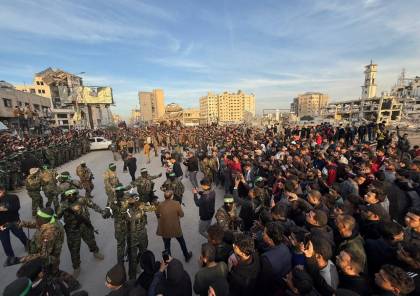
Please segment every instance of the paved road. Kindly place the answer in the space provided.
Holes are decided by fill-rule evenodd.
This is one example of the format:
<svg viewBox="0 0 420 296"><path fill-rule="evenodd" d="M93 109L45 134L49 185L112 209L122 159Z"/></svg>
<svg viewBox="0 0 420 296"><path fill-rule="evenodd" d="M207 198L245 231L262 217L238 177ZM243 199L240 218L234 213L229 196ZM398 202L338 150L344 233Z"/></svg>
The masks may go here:
<svg viewBox="0 0 420 296"><path fill-rule="evenodd" d="M79 279L83 289L87 290L91 295L104 295L108 292L104 285L105 275L108 269L116 263L116 241L114 237L113 219L104 220L97 212L90 211L92 223L99 232L96 238L99 247L105 256L105 260L97 261L89 251L86 244L82 243L81 250L81 273ZM198 209L194 203L191 190L191 185L188 179L184 178L183 183L187 189L184 195L185 208L184 208L185 216L182 220L182 227L187 246L193 253L193 259L188 263L184 264L192 279L199 267L197 261L200 252L201 244L206 241L198 232ZM106 203L106 195L104 190L103 175L109 163L113 161L111 151L94 151L58 168L58 172L69 171L75 178L75 169L83 159L93 172L95 177L94 182L95 188L93 192L95 202L104 208ZM163 240L155 235L157 227L157 217L153 214L148 214L148 224L149 248L159 261L163 248ZM147 164L142 154L136 154L138 169L138 174L141 167L147 167L152 175L161 172L165 175L161 166L160 157L152 157L151 163ZM14 280L19 265L0 269L0 292L9 283ZM30 200L25 189L17 191L21 202L21 219L30 219ZM73 271L66 242L63 246L60 269L70 272ZM130 181L130 174L122 172L123 163L120 159L117 163L117 170L120 181L127 185ZM24 249L22 245L15 237L11 235L16 256L24 255ZM174 257L184 259L177 240L172 240L172 252ZM163 200L163 195L159 189L165 178L164 176L156 180L157 193L159 200ZM216 209L223 204L223 191L217 188ZM3 251L0 255L0 262L4 262L6 258Z"/></svg>

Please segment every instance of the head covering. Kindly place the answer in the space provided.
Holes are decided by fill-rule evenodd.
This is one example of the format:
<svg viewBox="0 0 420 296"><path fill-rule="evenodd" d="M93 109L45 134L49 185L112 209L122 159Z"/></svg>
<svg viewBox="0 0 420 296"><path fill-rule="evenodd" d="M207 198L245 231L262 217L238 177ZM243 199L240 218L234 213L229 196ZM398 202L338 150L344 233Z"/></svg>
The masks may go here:
<svg viewBox="0 0 420 296"><path fill-rule="evenodd" d="M146 168L141 168L140 172L143 174L143 173L147 173L148 172Z"/></svg>
<svg viewBox="0 0 420 296"><path fill-rule="evenodd" d="M39 209L37 212L37 216L44 219L50 219L49 223L51 224L55 223L55 215L51 208L47 208L45 209ZM52 213L49 213L50 212Z"/></svg>
<svg viewBox="0 0 420 296"><path fill-rule="evenodd" d="M32 288L32 281L26 277L22 277L17 279L11 283L4 289L3 294L5 296L24 296L28 295Z"/></svg>
<svg viewBox="0 0 420 296"><path fill-rule="evenodd" d="M119 286L123 285L126 281L126 274L125 269L123 264L119 263L118 263L109 270L106 275L106 282L114 286Z"/></svg>
<svg viewBox="0 0 420 296"><path fill-rule="evenodd" d="M227 194L227 195L224 196L224 203L233 203L234 201L234 199L232 195Z"/></svg>
<svg viewBox="0 0 420 296"><path fill-rule="evenodd" d="M203 178L200 182L201 186L202 185L210 186L211 184L211 183L207 178Z"/></svg>
<svg viewBox="0 0 420 296"><path fill-rule="evenodd" d="M65 197L66 196L68 196L78 193L78 190L76 189L70 189L64 192Z"/></svg>
<svg viewBox="0 0 420 296"><path fill-rule="evenodd" d="M41 167L45 170L49 168L48 165L46 165L46 164Z"/></svg>
<svg viewBox="0 0 420 296"><path fill-rule="evenodd" d="M67 171L65 171L60 174L63 176L70 176L70 173Z"/></svg>
<svg viewBox="0 0 420 296"><path fill-rule="evenodd" d="M175 259L172 259L168 265L167 270L167 280L173 284L180 282L182 279L184 275L185 271L182 264L179 260Z"/></svg>
<svg viewBox="0 0 420 296"><path fill-rule="evenodd" d="M173 172L172 172L167 175L170 177L176 177L176 174Z"/></svg>
<svg viewBox="0 0 420 296"><path fill-rule="evenodd" d="M80 163L81 165L86 164L86 163L83 159Z"/></svg>
<svg viewBox="0 0 420 296"><path fill-rule="evenodd" d="M259 176L255 179L254 183L262 182L263 181L263 177Z"/></svg>
<svg viewBox="0 0 420 296"><path fill-rule="evenodd" d="M124 191L125 189L125 188L122 184L118 184L115 188L115 191Z"/></svg>
<svg viewBox="0 0 420 296"><path fill-rule="evenodd" d="M368 211L369 211L378 216L381 220L390 218L389 217L388 214L384 208L381 204L377 203L378 204L373 204L366 206L365 210Z"/></svg>
<svg viewBox="0 0 420 296"><path fill-rule="evenodd" d="M108 168L112 168L116 167L116 164L114 163L110 163L108 166Z"/></svg>
<svg viewBox="0 0 420 296"><path fill-rule="evenodd" d="M348 165L348 161L346 157L342 156L341 156L338 162L341 164Z"/></svg>
<svg viewBox="0 0 420 296"><path fill-rule="evenodd" d="M36 174L39 170L39 168L32 168L29 170L29 174L31 175Z"/></svg>

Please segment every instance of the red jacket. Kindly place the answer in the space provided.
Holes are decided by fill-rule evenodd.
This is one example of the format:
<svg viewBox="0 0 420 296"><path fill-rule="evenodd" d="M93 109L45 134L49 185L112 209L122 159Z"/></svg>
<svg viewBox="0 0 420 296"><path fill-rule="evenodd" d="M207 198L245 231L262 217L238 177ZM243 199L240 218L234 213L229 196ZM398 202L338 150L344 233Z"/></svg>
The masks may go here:
<svg viewBox="0 0 420 296"><path fill-rule="evenodd" d="M235 162L226 158L225 157L225 162L229 168L230 168L232 172L235 171L241 173L242 173L242 169L241 164L240 162Z"/></svg>

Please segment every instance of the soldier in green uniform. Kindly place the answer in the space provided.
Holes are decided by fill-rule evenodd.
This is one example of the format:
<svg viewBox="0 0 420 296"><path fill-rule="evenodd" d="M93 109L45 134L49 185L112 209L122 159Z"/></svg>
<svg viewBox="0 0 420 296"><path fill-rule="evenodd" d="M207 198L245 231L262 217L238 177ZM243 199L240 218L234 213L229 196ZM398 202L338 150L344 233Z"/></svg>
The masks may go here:
<svg viewBox="0 0 420 296"><path fill-rule="evenodd" d="M53 169L49 169L47 165L44 165L40 173L40 177L41 181L42 189L47 199L46 207L50 207L52 203L54 205L54 209L57 213L58 206L59 208L58 194L59 192L57 184L57 176L58 176L57 172Z"/></svg>
<svg viewBox="0 0 420 296"><path fill-rule="evenodd" d="M54 211L50 208L44 208L37 211L35 221L20 221L17 226L29 228L35 228L36 230L30 242L28 254L27 256L21 257L20 262L24 263L36 258L41 257L51 262L54 271L58 271L59 269L61 251L64 240L64 230L62 226L55 218Z"/></svg>
<svg viewBox="0 0 420 296"><path fill-rule="evenodd" d="M108 165L108 170L104 173L104 177L105 191L107 195L108 199L107 200L107 205L109 206L115 199L114 188L118 185L120 184L116 171L116 166L113 162Z"/></svg>
<svg viewBox="0 0 420 296"><path fill-rule="evenodd" d="M152 202L154 198L154 184L153 180L158 178L162 176L161 172L159 175L154 176L148 175L147 169L143 168L142 167L140 177L139 177L134 181L130 184L137 187L137 192L139 195L139 200L142 202Z"/></svg>
<svg viewBox="0 0 420 296"><path fill-rule="evenodd" d="M85 243L86 243L96 259L103 260L104 256L99 251L95 238L95 230L90 220L90 215L88 209L88 207L103 215L102 209L89 198L79 196L79 193L77 189L69 189L64 194L65 198L62 202L59 210L57 214L58 218L64 217L65 228L67 239L67 243L71 256L72 263L74 271L73 275L76 279L80 273L80 247L82 238Z"/></svg>
<svg viewBox="0 0 420 296"><path fill-rule="evenodd" d="M7 163L7 171L9 175L9 186L10 190L13 190L19 187L20 183L19 179L21 174L20 169L21 165L20 167L19 154L15 153L8 158Z"/></svg>
<svg viewBox="0 0 420 296"><path fill-rule="evenodd" d="M239 216L238 210L235 203L234 204L234 199L232 195L224 195L224 205L219 208L216 212L215 216L217 224L222 227L225 231L234 232L239 231L241 226L241 220Z"/></svg>
<svg viewBox="0 0 420 296"><path fill-rule="evenodd" d="M45 155L48 162L49 166L53 169L58 165L56 159L54 150L54 146L53 145L49 145L47 149L45 151Z"/></svg>
<svg viewBox="0 0 420 296"><path fill-rule="evenodd" d="M147 248L148 244L148 239L146 226L147 222L146 212L156 211L156 206L148 203L141 202L135 194L127 193L124 192L127 187L121 186L115 187L116 200L107 208L108 212L104 214L104 218L108 218L112 215L114 219L115 235L117 242L117 259L120 263L124 262L124 258L126 251L129 264L129 279L135 279L137 274L138 259L144 252Z"/></svg>
<svg viewBox="0 0 420 296"><path fill-rule="evenodd" d="M94 185L92 181L94 178L92 171L87 167L85 162L83 160L78 167L76 169L76 173L80 180L81 187L85 189L85 196L88 197L92 198L93 197L91 193L94 187Z"/></svg>
<svg viewBox="0 0 420 296"><path fill-rule="evenodd" d="M269 192L267 188L265 188L265 183L263 178L259 176L255 179L254 184L254 189L255 197L264 208L270 209L271 207L271 198Z"/></svg>
<svg viewBox="0 0 420 296"><path fill-rule="evenodd" d="M204 175L204 178L210 181L211 184L213 181L213 174L210 161L208 157L206 155L203 160L200 162L201 166L200 168Z"/></svg>
<svg viewBox="0 0 420 296"><path fill-rule="evenodd" d="M4 187L9 190L9 174L7 170L7 161L5 160L0 160L0 185Z"/></svg>
<svg viewBox="0 0 420 296"><path fill-rule="evenodd" d="M43 200L40 192L41 190L41 181L39 172L39 168L31 168L28 176L25 182L25 186L29 196L32 200L32 216L35 217L38 209L43 207Z"/></svg>
<svg viewBox="0 0 420 296"><path fill-rule="evenodd" d="M81 189L81 187L80 182L76 180L72 180L69 172L65 171L66 172L62 172L57 178L58 182L58 194L62 195L61 196L61 198L62 200L64 196L63 195L67 190L74 189Z"/></svg>
<svg viewBox="0 0 420 296"><path fill-rule="evenodd" d="M168 179L164 182L160 188L163 192L165 192L169 190L173 191L174 195L174 200L178 201L179 203L185 205L182 203L182 199L185 188L181 181L180 180L176 178L176 176L174 172L172 172L168 174Z"/></svg>

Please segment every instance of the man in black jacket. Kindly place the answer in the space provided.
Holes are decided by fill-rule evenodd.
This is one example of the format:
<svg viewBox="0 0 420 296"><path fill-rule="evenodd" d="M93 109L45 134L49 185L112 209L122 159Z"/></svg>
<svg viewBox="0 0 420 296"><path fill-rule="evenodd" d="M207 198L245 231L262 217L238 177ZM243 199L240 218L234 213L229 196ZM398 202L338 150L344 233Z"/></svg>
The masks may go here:
<svg viewBox="0 0 420 296"><path fill-rule="evenodd" d="M200 182L202 190L198 191L193 187L194 201L197 207L199 207L199 214L200 218L199 225L199 233L207 239L207 230L211 224L212 219L215 212L215 191L211 187L210 181L208 179L204 179ZM197 196L200 195L200 197Z"/></svg>
<svg viewBox="0 0 420 296"><path fill-rule="evenodd" d="M125 161L125 164L129 171L130 175L132 179L132 181L135 181L135 175L137 168L137 159L130 153Z"/></svg>
<svg viewBox="0 0 420 296"><path fill-rule="evenodd" d="M5 187L0 186L0 239L6 255L7 259L4 266L8 266L17 263L18 258L16 258L10 242L10 231L20 240L26 248L28 239L22 229L16 226L16 222L20 221L19 213L20 205L19 198L15 195L7 194Z"/></svg>
<svg viewBox="0 0 420 296"><path fill-rule="evenodd" d="M172 164L172 170L175 174L178 179L181 180L183 175L183 172L180 164L176 159L174 155L172 155L170 161Z"/></svg>

